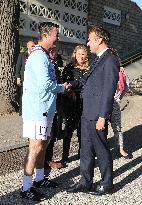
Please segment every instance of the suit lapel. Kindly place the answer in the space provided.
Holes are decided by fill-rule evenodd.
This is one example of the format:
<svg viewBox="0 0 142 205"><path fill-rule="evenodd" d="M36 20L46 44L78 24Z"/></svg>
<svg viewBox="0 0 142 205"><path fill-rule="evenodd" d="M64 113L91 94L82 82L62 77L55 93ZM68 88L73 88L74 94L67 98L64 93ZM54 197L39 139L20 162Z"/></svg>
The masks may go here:
<svg viewBox="0 0 142 205"><path fill-rule="evenodd" d="M110 52L108 48L104 53L98 60L94 60L94 62L92 64L90 71L88 73L87 80L91 74L96 68L98 65L104 58L107 54L110 54L108 53Z"/></svg>

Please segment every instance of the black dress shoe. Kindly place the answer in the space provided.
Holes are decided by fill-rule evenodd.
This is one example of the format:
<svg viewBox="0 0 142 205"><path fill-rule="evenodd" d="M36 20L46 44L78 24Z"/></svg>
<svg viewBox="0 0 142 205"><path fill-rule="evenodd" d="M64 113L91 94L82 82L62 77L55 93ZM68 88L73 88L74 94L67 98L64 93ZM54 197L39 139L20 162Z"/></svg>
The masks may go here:
<svg viewBox="0 0 142 205"><path fill-rule="evenodd" d="M70 188L66 191L71 193L82 192L86 192L84 193L91 191L91 188L88 188L83 185L79 183L76 184L70 187Z"/></svg>
<svg viewBox="0 0 142 205"><path fill-rule="evenodd" d="M102 185L98 185L95 190L93 194L96 195L100 196L103 195L108 194L112 194L113 192L113 186L111 187L105 187Z"/></svg>

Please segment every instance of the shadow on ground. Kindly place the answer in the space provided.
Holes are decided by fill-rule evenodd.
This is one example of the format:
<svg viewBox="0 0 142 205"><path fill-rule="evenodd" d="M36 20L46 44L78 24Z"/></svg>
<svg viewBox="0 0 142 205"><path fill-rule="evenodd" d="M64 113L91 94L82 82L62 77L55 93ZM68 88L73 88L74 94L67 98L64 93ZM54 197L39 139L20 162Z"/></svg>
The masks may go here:
<svg viewBox="0 0 142 205"><path fill-rule="evenodd" d="M124 145L125 149L128 153L132 153L142 148L142 125L138 125L123 133L124 135ZM115 159L119 157L118 148L116 144L116 141L114 137L109 139L109 144L110 148L112 151L113 159Z"/></svg>
<svg viewBox="0 0 142 205"><path fill-rule="evenodd" d="M60 183L59 184L59 187L55 189L43 189L45 188L38 190L45 194L46 199L51 199L55 195L60 192L66 191L66 190L70 185L74 183L72 179L73 178L79 175L79 167L76 168L66 173L64 173L60 176L55 178L56 182ZM38 202L31 202L20 198L20 189L18 190L14 190L16 191L7 194L1 197L0 202L1 200L1 205L20 205L18 204L25 205L30 204L32 205L40 203Z"/></svg>
<svg viewBox="0 0 142 205"><path fill-rule="evenodd" d="M64 173L58 177L54 178L59 184L60 182L60 188L55 189L51 191L52 190L47 189L46 191L43 190L47 198L47 199L51 199L55 195L60 192L65 191L73 182L72 178L73 178L79 175L79 167L76 168L66 173ZM134 127L126 132L124 133L125 139L125 144L128 151L133 153L134 152L142 148L142 124L138 126ZM18 204L26 205L27 201L26 200L22 200L19 195L20 189L15 191L7 194L1 197L1 204L4 205L20 205ZM134 171L129 174L123 179L119 182L115 184L115 192L119 191L121 189L126 185L130 183L136 179L141 175L142 171L142 166L141 166ZM131 159L131 161L123 165L114 171L114 178L119 176L125 172L132 169L133 168L139 164L142 163L142 156L140 156L134 159ZM115 148L112 151L113 157L115 160L117 156ZM113 148L113 139L110 139L110 147ZM71 156L70 161L76 160L76 155L72 157ZM38 204L35 202L29 202L28 200L28 204Z"/></svg>
<svg viewBox="0 0 142 205"><path fill-rule="evenodd" d="M130 183L139 177L142 173L142 166L140 166L140 167L136 169L136 170L129 174L122 180L119 182L115 184L115 192L119 191L121 189L126 185ZM141 164L142 162L142 156L139 157L126 164L122 166L116 170L115 170L114 174L114 178L118 176L119 176L126 171L130 170L139 164Z"/></svg>

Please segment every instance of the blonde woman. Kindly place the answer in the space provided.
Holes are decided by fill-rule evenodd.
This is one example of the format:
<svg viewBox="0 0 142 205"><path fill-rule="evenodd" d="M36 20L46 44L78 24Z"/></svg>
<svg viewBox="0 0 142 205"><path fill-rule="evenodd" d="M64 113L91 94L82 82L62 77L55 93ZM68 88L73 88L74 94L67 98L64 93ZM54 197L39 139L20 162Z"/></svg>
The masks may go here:
<svg viewBox="0 0 142 205"><path fill-rule="evenodd" d="M66 164L68 161L70 145L72 135L74 130L77 129L77 135L79 144L78 159L80 156L80 147L81 129L80 120L82 112L82 103L81 90L77 89L79 90L73 90L63 95L63 111L65 116L66 124L65 135L63 141L63 150L62 159L61 161L62 165ZM77 46L76 46L73 52L71 59L71 63L70 63L64 68L63 75L63 82L68 82L73 80L77 80L81 78L88 72L89 68L89 64L87 50L85 46L83 45L79 45Z"/></svg>

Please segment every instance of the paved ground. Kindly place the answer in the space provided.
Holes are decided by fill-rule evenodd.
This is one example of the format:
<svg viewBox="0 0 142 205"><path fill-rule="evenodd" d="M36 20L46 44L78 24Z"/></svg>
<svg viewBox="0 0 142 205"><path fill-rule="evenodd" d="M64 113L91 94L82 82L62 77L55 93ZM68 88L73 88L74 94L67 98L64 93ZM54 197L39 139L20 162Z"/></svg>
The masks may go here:
<svg viewBox="0 0 142 205"><path fill-rule="evenodd" d="M139 60L125 67L125 71L128 76L129 76L130 82L134 79L138 78L138 77L142 76L142 59Z"/></svg>
<svg viewBox="0 0 142 205"><path fill-rule="evenodd" d="M46 190L42 189L40 190L46 194L47 198L44 202L40 203L31 203L27 201L23 200L19 197L19 193L21 185L21 180L23 172L22 168L23 164L23 159L26 149L25 147L22 147L25 142L22 138L20 138L22 131L22 121L20 117L16 114L9 116L0 116L0 152L1 150L0 157L0 204L2 205L41 204L46 205L50 204L61 205L123 205L127 204L130 205L142 205L142 96L132 96L124 99L124 102L122 106L126 104L128 99L128 103L126 109L122 112L122 116L123 132L124 130L126 148L133 153L133 159L127 160L118 157L116 150L116 145L113 140L113 138L109 139L112 152L114 160L114 178L115 190L114 194L101 197L96 197L89 194L81 193L71 194L67 194L66 191L67 187L80 179L79 170L79 162L76 157L78 146L77 140L75 134L72 140L70 156L70 162L66 168L60 170L52 169L50 174L50 178L55 180L60 183L60 187L54 190L48 189ZM62 150L62 139L56 143L54 153L55 151L55 160L59 160L61 156ZM100 176L99 171L96 165L95 172L94 183L100 180ZM11 150L11 148L15 148L19 146L23 148ZM112 136L112 132L110 128L109 136Z"/></svg>
<svg viewBox="0 0 142 205"><path fill-rule="evenodd" d="M22 138L22 117L17 114L19 113L14 113L10 115L0 116L0 152L6 151L10 149L14 149L15 148L24 146L26 142L27 141Z"/></svg>

